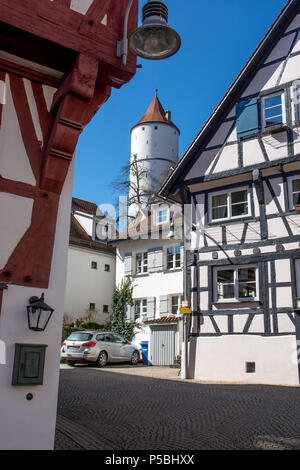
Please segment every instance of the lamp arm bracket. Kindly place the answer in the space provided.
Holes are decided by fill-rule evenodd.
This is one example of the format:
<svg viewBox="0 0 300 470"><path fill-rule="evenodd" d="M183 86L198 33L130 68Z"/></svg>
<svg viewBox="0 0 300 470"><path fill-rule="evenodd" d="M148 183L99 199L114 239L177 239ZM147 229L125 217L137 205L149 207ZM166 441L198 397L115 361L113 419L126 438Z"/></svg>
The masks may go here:
<svg viewBox="0 0 300 470"><path fill-rule="evenodd" d="M126 9L124 19L123 38L119 41L117 43L117 57L122 58L122 62L124 66L125 66L127 62L128 48L128 21L130 12L133 2L133 0L128 0L127 8Z"/></svg>

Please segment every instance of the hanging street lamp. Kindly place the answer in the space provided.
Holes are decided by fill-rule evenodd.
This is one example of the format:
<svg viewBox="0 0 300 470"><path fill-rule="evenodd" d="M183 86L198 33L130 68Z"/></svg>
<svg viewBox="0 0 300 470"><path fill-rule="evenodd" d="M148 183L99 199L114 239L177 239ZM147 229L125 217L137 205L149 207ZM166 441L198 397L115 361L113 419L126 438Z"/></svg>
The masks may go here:
<svg viewBox="0 0 300 470"><path fill-rule="evenodd" d="M127 64L128 44L132 53L140 57L151 60L161 60L172 56L178 51L181 45L181 39L178 33L168 25L168 8L163 0L148 0L143 9L143 14L142 25L132 32L128 41L127 34L127 28L129 13L134 0L129 0L125 16L124 25L124 32L123 39L118 42L118 50L117 55L122 58L123 66Z"/></svg>

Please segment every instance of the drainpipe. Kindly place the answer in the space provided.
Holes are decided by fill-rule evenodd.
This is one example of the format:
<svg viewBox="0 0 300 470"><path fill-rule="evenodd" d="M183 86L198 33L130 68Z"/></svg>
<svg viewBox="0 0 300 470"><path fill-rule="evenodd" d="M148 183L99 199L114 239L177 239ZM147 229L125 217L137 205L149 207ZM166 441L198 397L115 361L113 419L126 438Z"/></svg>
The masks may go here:
<svg viewBox="0 0 300 470"><path fill-rule="evenodd" d="M189 332L189 328L188 315L184 314L183 319L183 335L182 364L182 378L187 380L188 376L188 350ZM187 269L188 265L187 254L187 245L186 228L192 223L187 224L188 220L186 220L188 215L185 211L183 211L184 217L184 228L183 232L184 244L184 260L183 291L183 295L185 300L189 299L188 285L187 280ZM184 188L180 191L181 195L182 205L184 210L184 205L189 203L187 195L187 190L188 189Z"/></svg>

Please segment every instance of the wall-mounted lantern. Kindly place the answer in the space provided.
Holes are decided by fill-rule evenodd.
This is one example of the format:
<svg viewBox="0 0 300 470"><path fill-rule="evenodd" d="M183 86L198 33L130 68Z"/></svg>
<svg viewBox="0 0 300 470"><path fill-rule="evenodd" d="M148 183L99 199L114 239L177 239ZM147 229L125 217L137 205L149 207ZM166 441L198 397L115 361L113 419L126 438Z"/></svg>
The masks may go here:
<svg viewBox="0 0 300 470"><path fill-rule="evenodd" d="M48 305L44 301L44 294L42 294L41 298L35 297L31 297L29 300L29 305L27 306L28 326L30 330L37 331L43 331L45 330L52 315L54 310Z"/></svg>

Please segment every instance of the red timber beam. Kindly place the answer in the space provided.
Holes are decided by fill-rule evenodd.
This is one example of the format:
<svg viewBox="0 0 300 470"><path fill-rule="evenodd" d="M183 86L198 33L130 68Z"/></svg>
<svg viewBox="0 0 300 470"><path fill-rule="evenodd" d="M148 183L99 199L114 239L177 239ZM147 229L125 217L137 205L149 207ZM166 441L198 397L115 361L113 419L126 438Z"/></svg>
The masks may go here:
<svg viewBox="0 0 300 470"><path fill-rule="evenodd" d="M120 60L116 55L117 41L121 39L123 34L123 21L128 0L94 0L87 13L83 15L70 9L67 1L35 0L14 0L12 9L11 0L0 0L0 21L31 34L50 41L60 47L93 57L99 61L111 66L114 73L111 72L112 86L121 86L132 78L136 71L136 56L129 52L126 66L121 67ZM129 19L128 28L128 34L137 26L138 10L138 0L134 0ZM107 25L101 22L107 14Z"/></svg>
<svg viewBox="0 0 300 470"><path fill-rule="evenodd" d="M0 272L0 283L43 288L47 288L49 284L58 210L61 192L75 151L79 136L85 127L110 95L112 86L119 87L134 75L136 61L132 59L125 68L116 56L116 41L122 37L122 27L127 0L95 0L85 16L69 10L69 1L31 0L14 0L14 9L11 8L11 1L0 0L0 21L6 21L17 27L53 41L77 51L77 57L72 67L61 81L53 100L50 113L47 108L42 88L43 76L40 81L33 78L31 84L43 137L43 144L38 141L22 76L22 68L14 71L10 65L8 70L12 96L23 140L31 167L36 179L36 186L7 179L0 176L0 191L6 192L33 199L33 206L31 224L15 248L4 267ZM132 29L137 25L137 0L134 9L135 14L131 16L130 23ZM100 23L107 13L108 27L104 26ZM5 63L1 63L0 68L5 70Z"/></svg>
<svg viewBox="0 0 300 470"><path fill-rule="evenodd" d="M9 287L4 283L0 283L0 318L1 316L2 305L3 297L3 291L7 289Z"/></svg>

